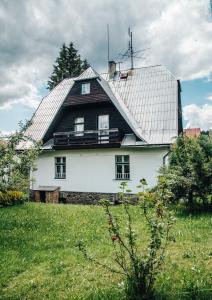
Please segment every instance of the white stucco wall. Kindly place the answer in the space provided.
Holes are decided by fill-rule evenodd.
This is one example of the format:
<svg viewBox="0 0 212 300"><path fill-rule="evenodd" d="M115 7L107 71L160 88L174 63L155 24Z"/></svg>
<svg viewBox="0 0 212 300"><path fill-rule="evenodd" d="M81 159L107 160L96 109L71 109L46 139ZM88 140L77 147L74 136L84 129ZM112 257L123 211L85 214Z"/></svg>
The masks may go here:
<svg viewBox="0 0 212 300"><path fill-rule="evenodd" d="M145 178L150 186L154 186L156 182L157 172L163 161L163 156L167 153L167 149L162 148L150 149L140 149L135 150L121 149L75 150L68 150L47 152L43 152L36 161L37 170L33 174L33 181L32 190L40 186L60 186L61 191L95 192L100 192L115 193L119 191L120 180L115 180L115 155L130 155L130 175L129 188L136 192L136 186L141 178ZM66 179L54 179L55 173L54 157L58 157L59 156L66 156Z"/></svg>

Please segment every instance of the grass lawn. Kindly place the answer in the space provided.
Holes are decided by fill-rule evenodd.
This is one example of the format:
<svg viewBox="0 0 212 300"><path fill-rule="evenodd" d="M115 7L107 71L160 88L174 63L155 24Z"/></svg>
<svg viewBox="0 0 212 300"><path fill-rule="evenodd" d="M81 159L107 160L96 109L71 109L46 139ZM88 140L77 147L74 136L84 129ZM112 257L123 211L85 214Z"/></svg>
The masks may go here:
<svg viewBox="0 0 212 300"><path fill-rule="evenodd" d="M52 205L29 203L25 205L0 209L0 299L37 299L114 299L125 299L121 283L122 279L119 275L111 273L86 261L76 247L77 241L83 238L91 254L109 263L112 262L111 246L106 228L106 219L101 207L95 206L61 205ZM156 284L158 295L157 299L212 299L211 281L212 259L212 237L211 233L212 223L211 214L202 214L191 216L178 213L177 220L173 232L177 241L171 243L167 250L167 257L163 272L159 276ZM138 208L132 207L134 211L135 226L144 242L147 243L146 229ZM113 208L117 215L122 215L122 208L118 206Z"/></svg>

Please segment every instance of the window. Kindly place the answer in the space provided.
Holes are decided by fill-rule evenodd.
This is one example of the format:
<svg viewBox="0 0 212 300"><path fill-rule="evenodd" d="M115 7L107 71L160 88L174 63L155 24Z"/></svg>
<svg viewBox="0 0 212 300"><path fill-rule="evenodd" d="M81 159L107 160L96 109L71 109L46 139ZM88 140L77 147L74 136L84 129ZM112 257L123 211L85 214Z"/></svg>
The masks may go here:
<svg viewBox="0 0 212 300"><path fill-rule="evenodd" d="M81 88L81 94L90 94L90 83L82 83Z"/></svg>
<svg viewBox="0 0 212 300"><path fill-rule="evenodd" d="M109 115L99 115L98 118L98 139L99 143L108 143L109 141Z"/></svg>
<svg viewBox="0 0 212 300"><path fill-rule="evenodd" d="M116 170L116 179L125 180L129 180L130 178L130 166L129 155L117 155L115 156Z"/></svg>
<svg viewBox="0 0 212 300"><path fill-rule="evenodd" d="M58 179L65 179L66 177L66 157L55 157L55 178Z"/></svg>
<svg viewBox="0 0 212 300"><path fill-rule="evenodd" d="M74 133L75 131L74 135L77 136L83 136L84 134L84 117L78 117L74 119Z"/></svg>
<svg viewBox="0 0 212 300"><path fill-rule="evenodd" d="M98 118L98 129L100 130L109 129L109 115L99 115Z"/></svg>

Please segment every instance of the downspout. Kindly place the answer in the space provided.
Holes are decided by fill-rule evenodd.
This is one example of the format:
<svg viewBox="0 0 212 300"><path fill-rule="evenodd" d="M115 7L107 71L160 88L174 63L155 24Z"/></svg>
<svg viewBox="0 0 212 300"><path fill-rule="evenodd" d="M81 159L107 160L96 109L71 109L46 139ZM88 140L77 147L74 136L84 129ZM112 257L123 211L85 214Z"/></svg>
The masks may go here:
<svg viewBox="0 0 212 300"><path fill-rule="evenodd" d="M171 149L169 149L169 150L163 157L163 167L165 167L166 163L166 159L170 153L171 151Z"/></svg>

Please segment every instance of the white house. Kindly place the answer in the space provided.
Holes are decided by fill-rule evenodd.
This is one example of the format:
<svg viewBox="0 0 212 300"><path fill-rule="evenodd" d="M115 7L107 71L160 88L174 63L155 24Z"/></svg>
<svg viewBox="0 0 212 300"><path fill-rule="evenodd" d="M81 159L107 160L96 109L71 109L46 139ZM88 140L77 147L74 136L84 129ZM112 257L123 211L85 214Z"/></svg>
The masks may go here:
<svg viewBox="0 0 212 300"><path fill-rule="evenodd" d="M109 73L100 75L90 67L77 78L65 79L59 84L42 100L33 117L31 125L26 133L36 140L41 140L43 144L43 150L37 161L37 170L33 174L34 181L32 190L41 192L41 200L45 198L45 191L52 187L59 187L61 195L69 202L88 201L89 203L100 198L104 192L111 196L119 191L120 181L128 181L129 188L136 193L136 186L141 178L146 178L150 186L154 186L157 180L158 170L162 165L169 149L174 140L182 130L182 125L180 91L180 83L166 68L160 65L117 72L115 62L111 61L109 65Z"/></svg>

